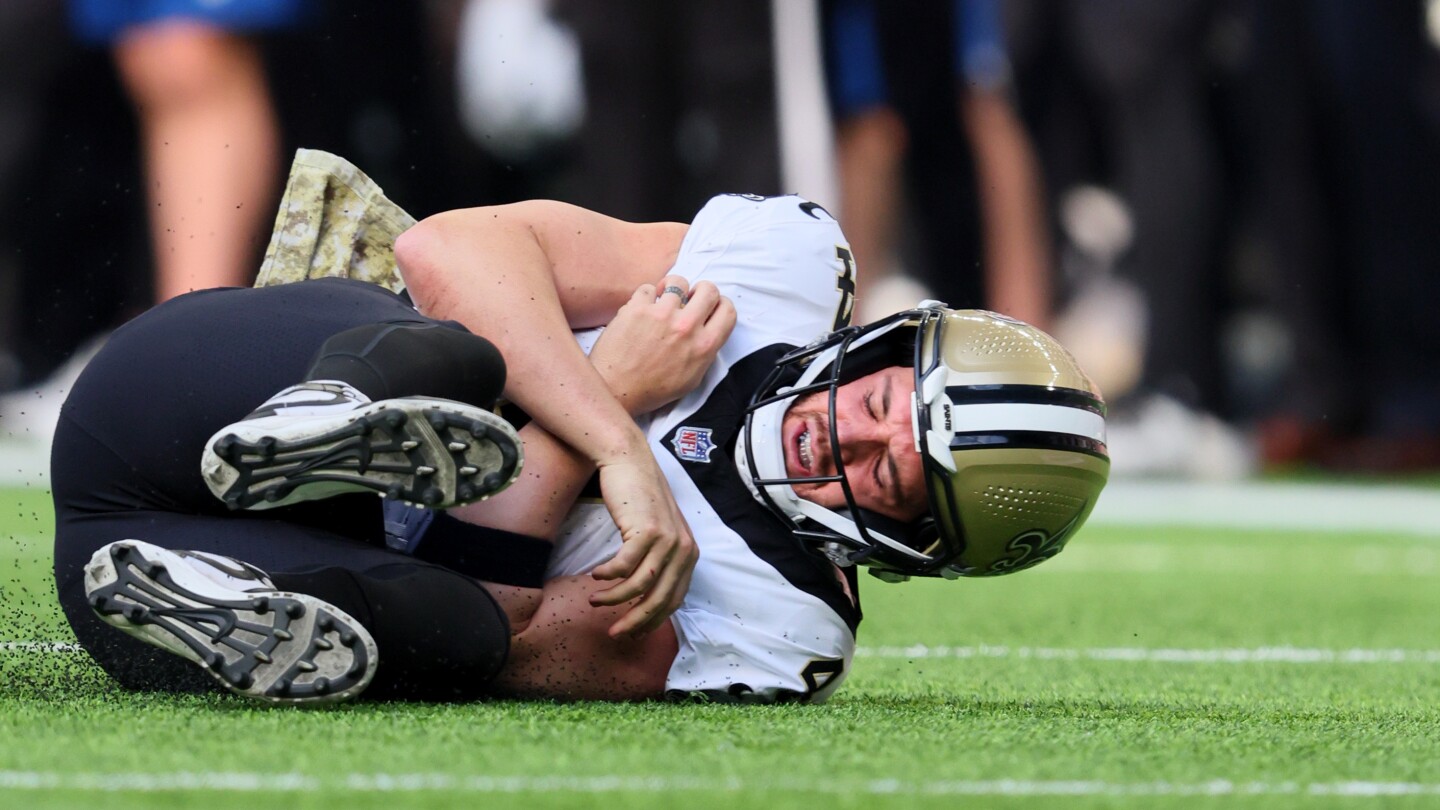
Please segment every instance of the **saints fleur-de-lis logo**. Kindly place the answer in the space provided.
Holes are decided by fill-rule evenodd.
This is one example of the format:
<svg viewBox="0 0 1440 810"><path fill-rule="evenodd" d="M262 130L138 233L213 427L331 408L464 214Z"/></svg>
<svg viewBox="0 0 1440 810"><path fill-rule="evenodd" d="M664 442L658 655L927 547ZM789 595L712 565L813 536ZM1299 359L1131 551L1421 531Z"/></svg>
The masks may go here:
<svg viewBox="0 0 1440 810"><path fill-rule="evenodd" d="M1084 512L1083 507L1076 517L1054 534L1041 529L1034 529L1021 533L1010 540L1006 547L1006 555L994 563L984 574L988 576L1008 574L1032 567L1053 557L1061 551L1068 540L1072 530Z"/></svg>

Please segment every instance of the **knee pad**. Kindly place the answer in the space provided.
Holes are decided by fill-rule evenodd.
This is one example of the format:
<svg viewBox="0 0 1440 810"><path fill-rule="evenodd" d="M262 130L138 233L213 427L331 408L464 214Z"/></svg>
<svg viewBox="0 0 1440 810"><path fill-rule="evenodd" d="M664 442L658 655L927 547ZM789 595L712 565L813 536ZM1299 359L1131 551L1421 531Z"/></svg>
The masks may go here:
<svg viewBox="0 0 1440 810"><path fill-rule="evenodd" d="M306 373L306 380L338 380L350 384L373 400L417 396L427 396L459 401L489 410L504 390L506 367L500 352L490 341L467 331L456 322L430 322L369 324L343 331L326 340Z"/></svg>

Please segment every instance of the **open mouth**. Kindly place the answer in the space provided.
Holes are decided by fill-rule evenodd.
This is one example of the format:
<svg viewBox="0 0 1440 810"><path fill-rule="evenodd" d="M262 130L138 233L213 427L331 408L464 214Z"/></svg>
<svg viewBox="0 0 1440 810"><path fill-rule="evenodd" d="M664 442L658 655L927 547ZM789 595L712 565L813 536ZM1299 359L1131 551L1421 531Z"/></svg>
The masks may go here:
<svg viewBox="0 0 1440 810"><path fill-rule="evenodd" d="M797 418L788 441L788 460L789 474L796 477L809 477L817 475L820 448L825 441L824 432L820 430L811 417L803 416Z"/></svg>

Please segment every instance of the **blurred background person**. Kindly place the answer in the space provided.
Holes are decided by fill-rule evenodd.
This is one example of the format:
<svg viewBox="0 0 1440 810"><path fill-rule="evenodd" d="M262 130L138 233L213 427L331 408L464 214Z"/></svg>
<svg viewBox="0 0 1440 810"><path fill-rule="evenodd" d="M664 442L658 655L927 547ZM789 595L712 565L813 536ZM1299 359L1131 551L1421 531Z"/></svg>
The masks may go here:
<svg viewBox="0 0 1440 810"><path fill-rule="evenodd" d="M226 4L202 0L71 0L72 20L81 40L109 46L138 120L153 254L155 299L159 302L189 290L250 283L271 222L280 166L280 131L259 44L249 37L252 32L297 26L308 15L307 0L250 0Z"/></svg>
<svg viewBox="0 0 1440 810"><path fill-rule="evenodd" d="M217 3L204 0L69 0L68 13L74 37L82 44L109 52L136 119L149 246L151 302L158 302L195 289L249 284L273 219L280 162L280 134L259 45L248 37L254 32L296 26L307 14L306 0L252 0L242 3ZM0 400L6 431L47 447L65 394L114 321L87 324L82 346L68 345L72 356L48 377ZM135 302L128 314L134 315L150 302Z"/></svg>
<svg viewBox="0 0 1440 810"><path fill-rule="evenodd" d="M585 117L575 133L573 158L556 179L555 191L562 199L625 219L687 221L712 194L731 191L765 194L781 193L780 166L770 3L765 0L633 0L601 4L590 0L556 0L551 5L555 18L574 32L581 53Z"/></svg>
<svg viewBox="0 0 1440 810"><path fill-rule="evenodd" d="M34 153L41 138L47 113L46 101L64 66L67 41L61 0L12 0L0 4L0 392L21 382L23 374L20 341L22 265L17 228L5 225L26 219L25 184Z"/></svg>
<svg viewBox="0 0 1440 810"><path fill-rule="evenodd" d="M1440 198L1440 3L1397 0L1358 4L1335 0L1255 2L1255 59L1246 89L1242 134L1253 153L1266 236L1276 274L1266 293L1288 329L1291 363L1258 433L1266 460L1273 465L1301 463L1352 471L1401 472L1440 468L1440 321L1432 313L1440 296L1440 230L1435 221Z"/></svg>
<svg viewBox="0 0 1440 810"><path fill-rule="evenodd" d="M822 4L826 71L835 129L840 198L838 212L860 269L857 300L862 321L910 306L926 293L961 307L983 306L1047 328L1051 317L1051 254L1039 168L1027 133L1012 100L1011 72L996 0L827 0ZM921 286L885 284L904 273Z"/></svg>
<svg viewBox="0 0 1440 810"><path fill-rule="evenodd" d="M1007 3L1018 86L1026 119L1037 134L1049 186L1057 190L1056 205L1070 245L1081 249L1094 274L1096 239L1107 243L1098 262L1136 296L1112 298L1123 306L1086 306L1084 317L1090 324L1063 323L1059 337L1072 341L1082 361L1104 352L1134 352L1135 374L1101 381L1116 418L1110 434L1116 473L1172 473L1234 477L1251 472L1254 457L1245 438L1216 416L1224 404L1220 334L1226 284L1227 169L1210 89L1215 78L1212 38L1222 4L1216 0L1169 0L1157 4L1124 0L1016 0ZM1106 318L1131 321L1110 334L1125 336L1129 347L1094 346L1086 338ZM1107 204L1126 221L1109 236L1076 232L1115 219L1106 212L1085 209ZM1130 366L1104 357L1093 362L1099 368ZM1101 192L1075 195L1082 188Z"/></svg>

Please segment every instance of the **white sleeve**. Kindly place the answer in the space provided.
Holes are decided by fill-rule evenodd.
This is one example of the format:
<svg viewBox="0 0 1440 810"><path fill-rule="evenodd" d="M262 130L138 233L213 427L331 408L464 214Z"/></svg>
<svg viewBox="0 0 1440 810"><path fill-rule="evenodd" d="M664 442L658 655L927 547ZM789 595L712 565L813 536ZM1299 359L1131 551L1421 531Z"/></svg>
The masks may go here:
<svg viewBox="0 0 1440 810"><path fill-rule="evenodd" d="M836 221L822 207L794 195L763 198L748 195L723 195L713 198L696 216L685 238L673 270L693 283L710 280L734 303L737 313L737 327L721 352L721 359L733 362L764 346L780 343L801 346L848 323L853 298L855 267L847 242Z"/></svg>

